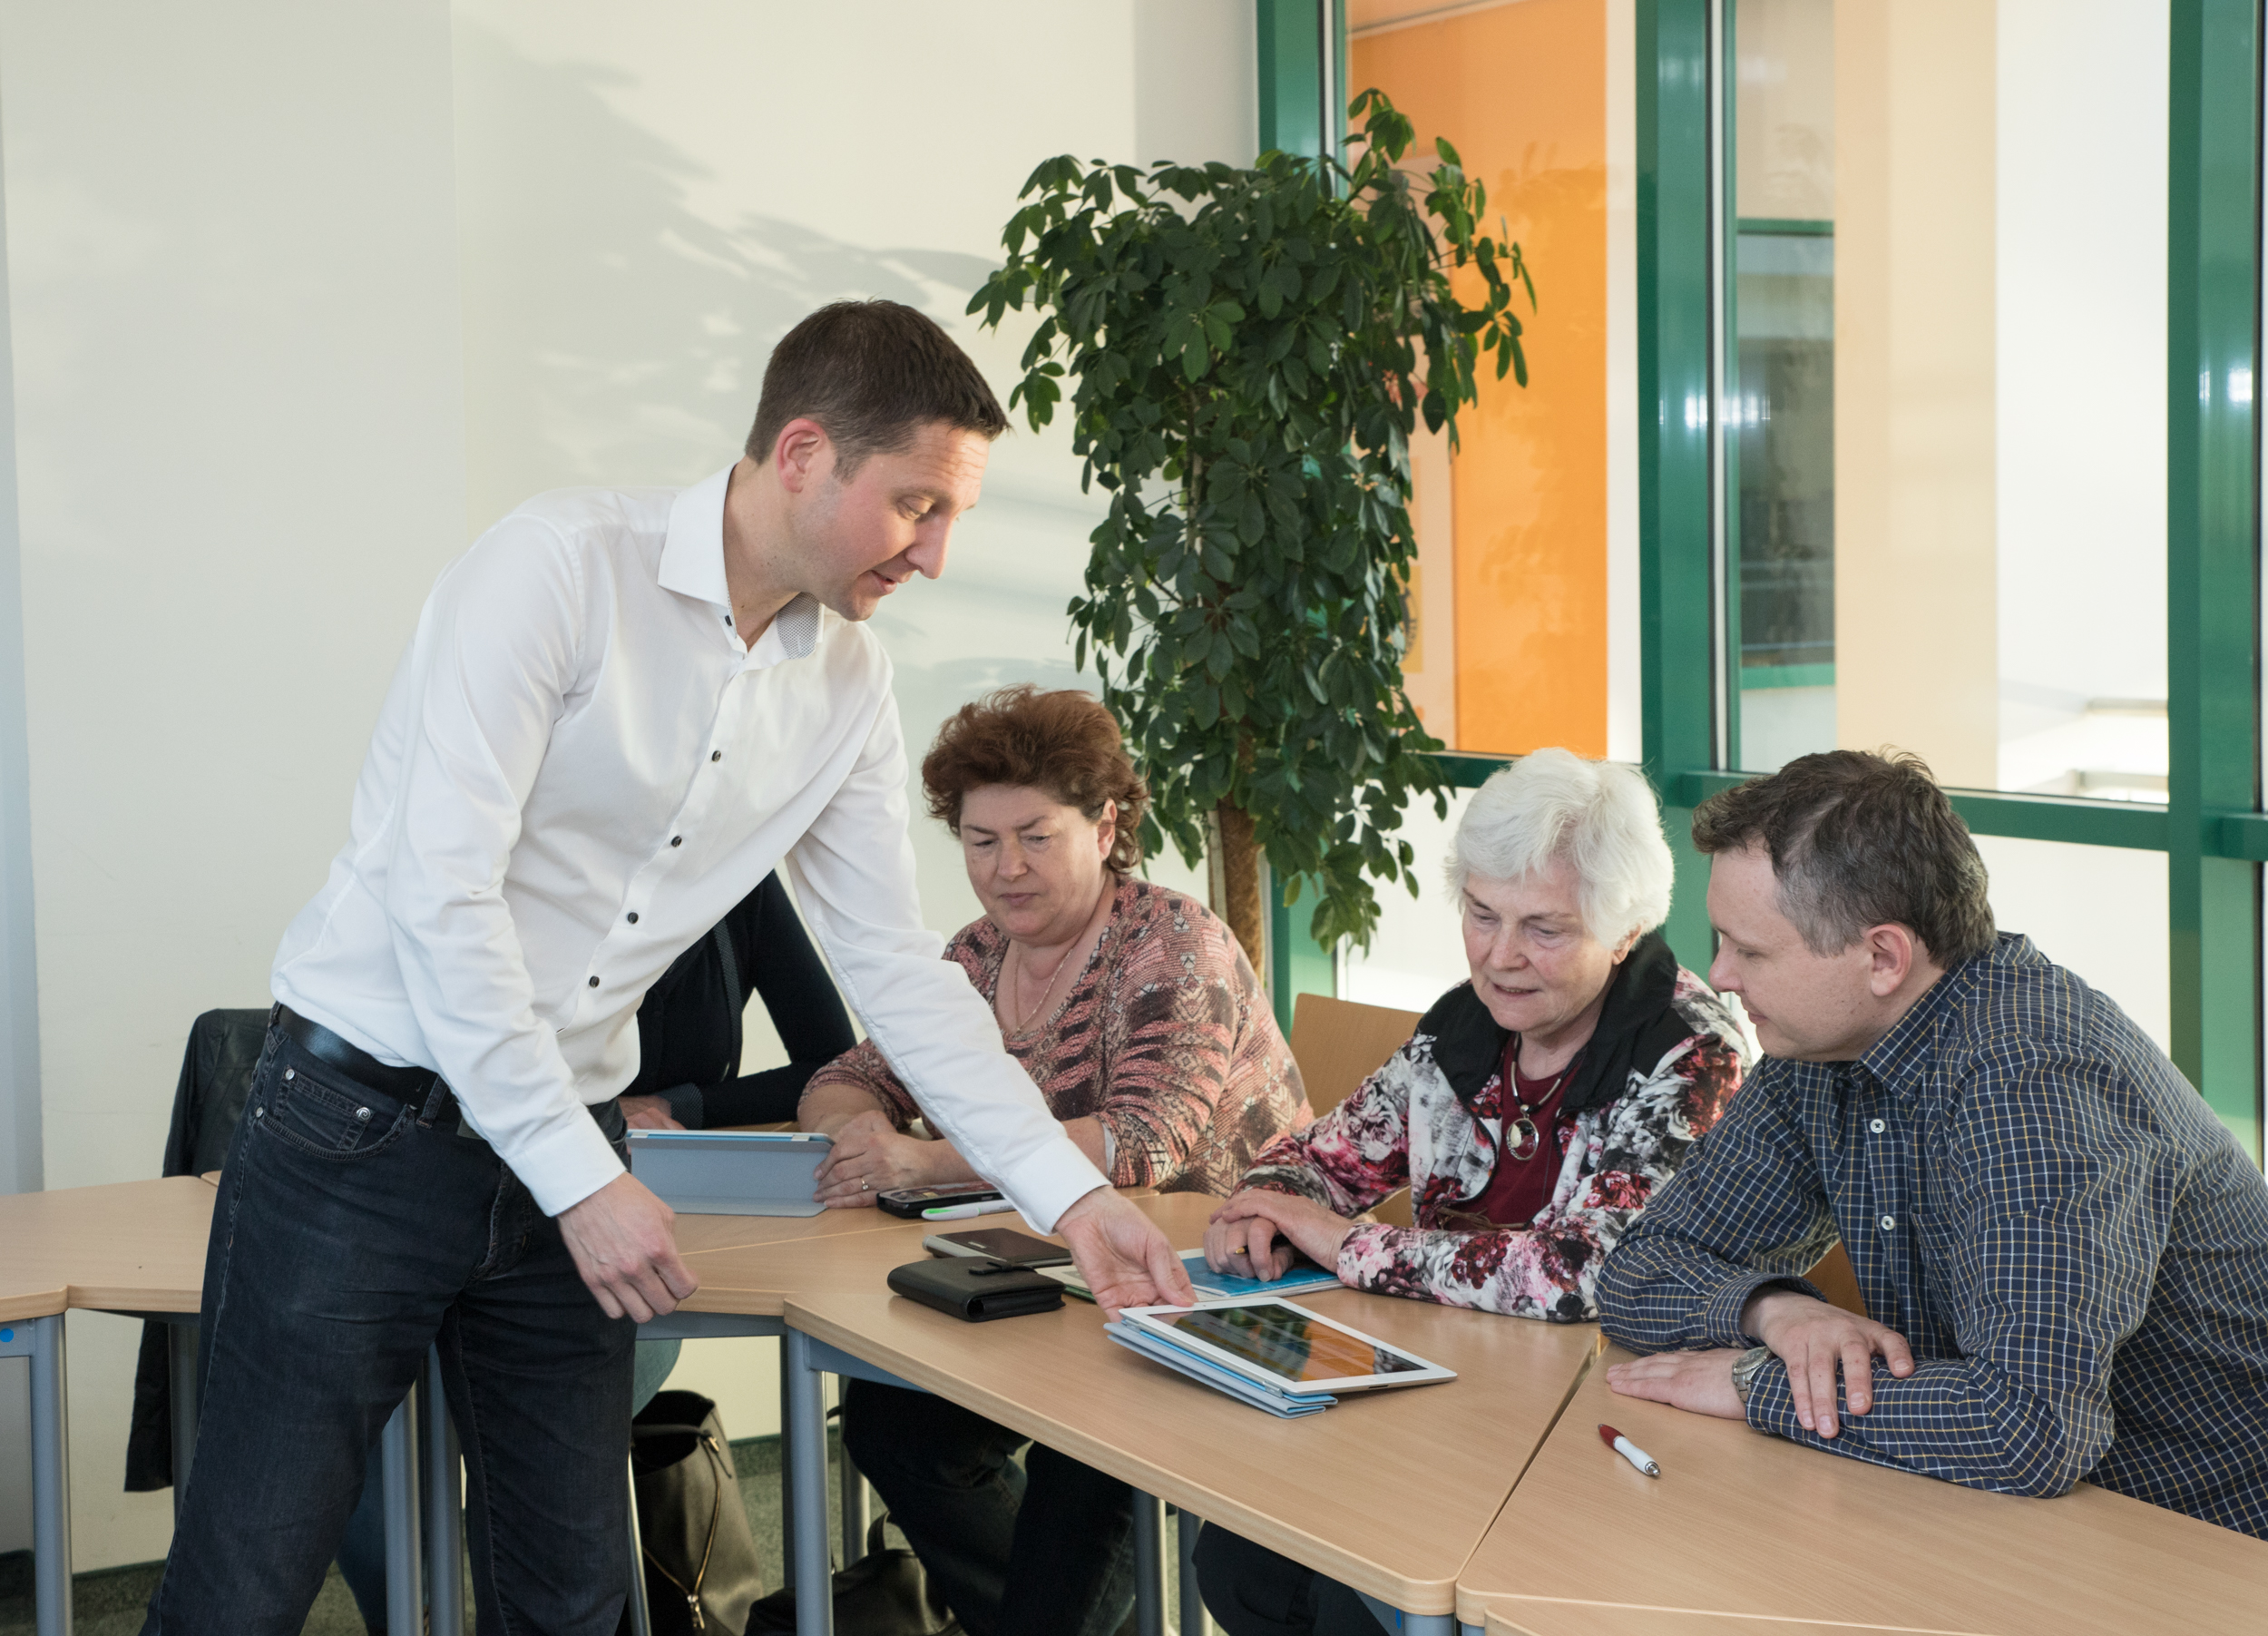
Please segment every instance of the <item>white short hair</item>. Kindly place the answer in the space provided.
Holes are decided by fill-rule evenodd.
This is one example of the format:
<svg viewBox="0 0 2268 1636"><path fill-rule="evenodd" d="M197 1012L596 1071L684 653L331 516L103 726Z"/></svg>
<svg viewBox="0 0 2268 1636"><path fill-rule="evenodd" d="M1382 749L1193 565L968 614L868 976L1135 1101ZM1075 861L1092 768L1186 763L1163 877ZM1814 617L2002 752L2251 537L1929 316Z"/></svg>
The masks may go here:
<svg viewBox="0 0 2268 1636"><path fill-rule="evenodd" d="M1587 759L1564 749L1549 748L1530 753L1493 774L1474 795L1456 829L1446 873L1450 891L1461 899L1469 876L1519 881L1564 858L1575 869L1584 925L1592 936L1610 947L1660 926L1667 918L1676 867L1662 831L1657 796L1642 774L1631 767Z"/></svg>

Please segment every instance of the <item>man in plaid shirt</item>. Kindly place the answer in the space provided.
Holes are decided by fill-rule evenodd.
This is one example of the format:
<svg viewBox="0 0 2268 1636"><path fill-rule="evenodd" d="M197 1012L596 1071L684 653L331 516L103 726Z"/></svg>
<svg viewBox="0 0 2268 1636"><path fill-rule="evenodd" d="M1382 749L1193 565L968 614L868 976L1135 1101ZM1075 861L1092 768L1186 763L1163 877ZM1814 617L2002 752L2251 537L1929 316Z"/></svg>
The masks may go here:
<svg viewBox="0 0 2268 1636"><path fill-rule="evenodd" d="M2242 1532L2268 1538L2268 1189L2259 1170L2173 1065L2116 1004L2013 935L1996 936L1981 858L1950 803L1918 760L1836 750L1714 797L1695 814L1695 845L1714 857L1707 906L1721 943L1709 980L1743 998L1767 1055L1723 1118L1612 1253L1598 1286L1605 1331L1644 1357L1609 1369L1616 1391L1732 1419L1833 1452L1989 1490L2053 1496L2082 1479ZM1827 1305L1800 1274L1840 1237L1875 1322Z"/></svg>

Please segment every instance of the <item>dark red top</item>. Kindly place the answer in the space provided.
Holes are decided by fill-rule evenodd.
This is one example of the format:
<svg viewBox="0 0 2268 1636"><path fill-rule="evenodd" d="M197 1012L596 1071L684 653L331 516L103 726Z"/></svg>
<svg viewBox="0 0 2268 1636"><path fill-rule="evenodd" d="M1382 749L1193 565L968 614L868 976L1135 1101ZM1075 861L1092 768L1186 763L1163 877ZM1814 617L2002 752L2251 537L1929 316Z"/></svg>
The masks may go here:
<svg viewBox="0 0 2268 1636"><path fill-rule="evenodd" d="M1581 1056L1581 1053L1555 1076L1534 1081L1520 1073L1516 1063L1520 1039L1515 1035L1508 1044L1500 1071L1503 1077L1501 1114L1501 1141L1489 1183L1478 1198L1464 1208L1500 1226L1524 1228L1549 1203L1565 1153L1559 1112L1563 1091ZM1518 1124L1524 1103L1539 1135L1534 1151L1525 1161L1515 1156L1521 1143Z"/></svg>

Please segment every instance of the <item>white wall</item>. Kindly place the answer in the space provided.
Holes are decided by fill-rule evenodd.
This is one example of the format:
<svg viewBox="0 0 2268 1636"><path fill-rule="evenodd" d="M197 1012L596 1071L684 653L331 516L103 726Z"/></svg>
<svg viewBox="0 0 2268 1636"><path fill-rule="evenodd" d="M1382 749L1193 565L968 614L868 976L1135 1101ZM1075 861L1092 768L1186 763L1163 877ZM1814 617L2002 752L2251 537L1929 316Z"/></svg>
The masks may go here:
<svg viewBox="0 0 2268 1636"><path fill-rule="evenodd" d="M0 149L5 151L44 1149L45 1184L64 1187L155 1174L187 1025L204 1007L262 1004L277 936L342 838L349 787L388 671L433 571L463 545L461 372L451 165L448 28L440 0L320 8L239 0L220 8L90 4L0 7ZM121 1320L75 1315L69 1329L74 1528L80 1568L159 1555L170 1533L170 1496L119 1494L133 1330Z"/></svg>
<svg viewBox="0 0 2268 1636"><path fill-rule="evenodd" d="M810 7L699 0L660 9L533 0L393 0L321 7L226 0L194 8L0 0L0 114L13 374L23 565L7 573L5 483L0 488L0 693L12 598L21 598L41 1077L12 1080L0 1131L41 1131L49 1186L153 1175L187 1024L204 1007L262 1004L275 941L342 839L350 787L386 681L435 572L487 523L531 493L570 483L686 483L729 461L745 434L768 346L810 308L839 296L892 295L945 320L1006 391L1021 341L976 337L961 314L1031 166L1049 155L1248 160L1256 142L1250 0L1123 0L1073 8L1008 0L950 8L892 0ZM1097 517L1058 431L1005 438L943 582L908 589L877 624L897 660L910 740L982 687L1025 678L1071 682L1064 614ZM95 1315L71 1325L75 1555L82 1570L162 1553L171 1496L118 1494L132 1355L131 1326ZM735 1435L767 1429L777 1403L747 1346L688 1366L696 1382L730 1381ZM976 912L949 840L924 834L921 882L930 924L950 930ZM5 880L14 781L0 792L0 899Z"/></svg>

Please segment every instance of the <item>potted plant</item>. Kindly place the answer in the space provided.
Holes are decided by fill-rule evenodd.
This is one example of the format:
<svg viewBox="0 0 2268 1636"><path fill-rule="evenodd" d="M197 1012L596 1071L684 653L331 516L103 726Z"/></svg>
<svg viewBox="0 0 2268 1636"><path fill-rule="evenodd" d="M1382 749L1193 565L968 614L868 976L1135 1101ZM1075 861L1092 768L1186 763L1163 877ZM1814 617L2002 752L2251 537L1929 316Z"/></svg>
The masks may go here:
<svg viewBox="0 0 2268 1636"><path fill-rule="evenodd" d="M1417 888L1412 847L1394 833L1410 797L1428 793L1444 814L1443 781L1402 681L1411 535L1409 442L1419 422L1437 431L1474 398L1480 357L1493 350L1496 374L1527 381L1511 285L1536 299L1518 247L1480 230L1486 196L1445 140L1422 174L1399 168L1414 132L1382 93L1369 90L1351 106L1364 131L1349 162L1269 152L1249 168L1048 160L1033 172L1002 235L1008 259L969 304L990 328L1028 305L1040 314L1012 396L1036 429L1051 421L1069 387L1074 451L1110 497L1071 616L1081 669L1090 656L1154 798L1145 846L1168 833L1193 864L1211 830L1227 919L1256 968L1261 965L1260 857L1265 854L1291 902L1314 883L1313 936L1366 945L1379 913L1369 877Z"/></svg>

